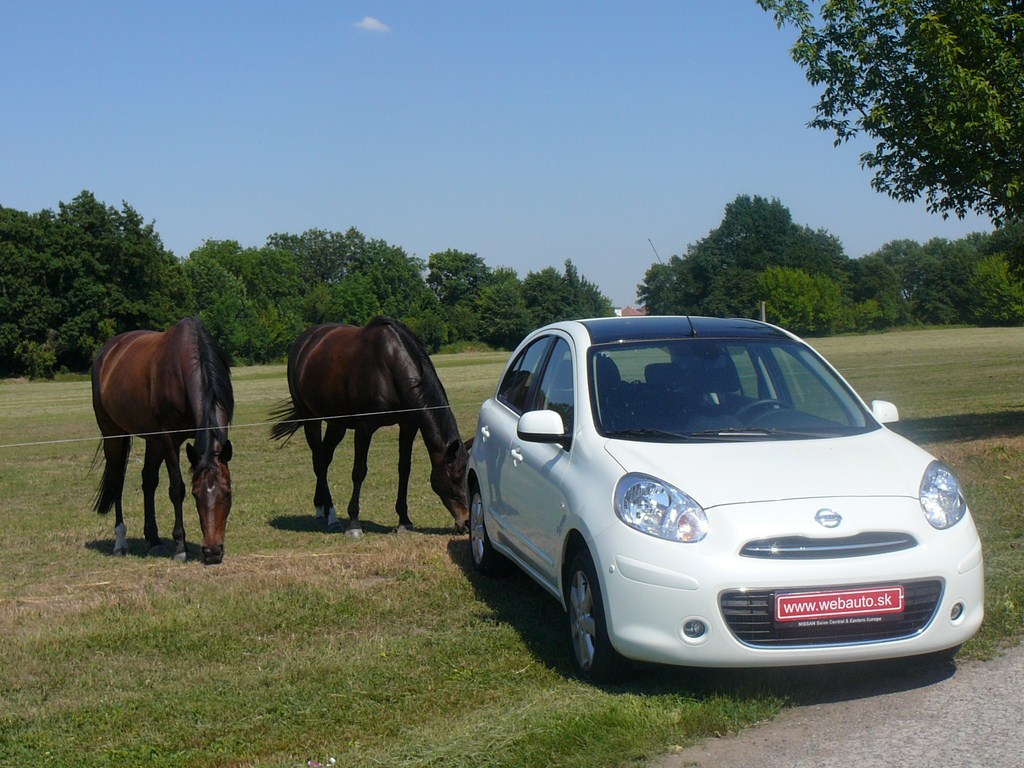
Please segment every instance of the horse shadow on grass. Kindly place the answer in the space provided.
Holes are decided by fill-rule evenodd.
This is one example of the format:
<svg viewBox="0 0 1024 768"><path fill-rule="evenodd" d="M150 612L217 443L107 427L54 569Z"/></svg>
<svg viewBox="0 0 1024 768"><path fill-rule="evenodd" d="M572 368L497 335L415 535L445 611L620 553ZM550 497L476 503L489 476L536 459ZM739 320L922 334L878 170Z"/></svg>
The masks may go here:
<svg viewBox="0 0 1024 768"><path fill-rule="evenodd" d="M771 695L797 706L852 700L926 687L947 679L956 673L956 664L946 656L937 656L870 662L857 662L799 667L738 669L681 667L636 663L625 682L597 686L609 692L636 695L686 695L701 699L719 696L758 698ZM484 619L512 627L537 661L563 677L575 677L566 616L558 602L516 567L510 566L507 572L495 577L483 576L474 570L467 540L459 537L448 544L449 556L464 572L477 600L489 608L492 614Z"/></svg>
<svg viewBox="0 0 1024 768"><path fill-rule="evenodd" d="M128 537L127 542L128 548L127 557L139 557L172 558L174 553L175 546L173 540L165 540L159 548L151 550L148 542L144 537L134 538ZM95 539L84 544L85 549L97 552L104 555L112 556L115 542L113 538L108 539ZM202 561L201 544L186 541L186 554L187 560Z"/></svg>
<svg viewBox="0 0 1024 768"><path fill-rule="evenodd" d="M295 514L297 515L280 515L270 519L269 524L272 528L283 531L302 533L323 533L331 535L344 535L347 519L339 518L342 525L335 529L328 530L325 519L317 518L313 515ZM360 524L364 534L394 534L397 530L397 524L388 526L360 517ZM452 531L451 527L417 527L413 528L415 533L438 535L451 535Z"/></svg>

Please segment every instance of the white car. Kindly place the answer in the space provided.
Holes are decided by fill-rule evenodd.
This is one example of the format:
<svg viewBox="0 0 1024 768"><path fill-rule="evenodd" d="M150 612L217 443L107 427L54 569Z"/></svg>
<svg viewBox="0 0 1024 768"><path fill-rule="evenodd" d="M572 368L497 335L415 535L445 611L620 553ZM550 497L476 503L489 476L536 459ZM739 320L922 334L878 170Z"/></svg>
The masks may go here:
<svg viewBox="0 0 1024 768"><path fill-rule="evenodd" d="M553 595L567 611L574 662L583 677L596 681L614 680L628 672L631 660L689 666L738 667L801 665L951 653L977 631L984 617L982 546L958 481L948 467L883 425L899 418L894 404L876 400L868 407L834 369L805 342L778 327L749 320L653 316L559 322L532 332L512 354L494 394L481 408L468 471L472 558L478 571L494 573L511 560Z"/></svg>

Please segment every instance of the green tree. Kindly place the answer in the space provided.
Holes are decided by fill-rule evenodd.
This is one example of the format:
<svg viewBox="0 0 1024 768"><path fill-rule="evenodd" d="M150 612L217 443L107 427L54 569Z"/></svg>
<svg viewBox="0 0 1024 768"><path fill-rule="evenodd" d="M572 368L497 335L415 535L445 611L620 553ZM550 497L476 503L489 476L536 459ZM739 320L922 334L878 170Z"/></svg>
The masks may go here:
<svg viewBox="0 0 1024 768"><path fill-rule="evenodd" d="M799 269L770 266L759 275L758 287L767 304L767 319L798 334L813 335L823 335L845 330L847 313L841 288L835 281L822 274L812 275Z"/></svg>
<svg viewBox="0 0 1024 768"><path fill-rule="evenodd" d="M657 262L649 267L642 282L637 285L637 297L639 302L650 314L669 315L684 315L689 313L689 307L696 305L700 297L687 295L687 267L680 256L672 255L666 263Z"/></svg>
<svg viewBox="0 0 1024 768"><path fill-rule="evenodd" d="M145 223L140 215L125 202L120 210L103 204L86 190L69 203L61 203L56 214L46 210L33 216L4 209L0 221L0 247L4 256L0 269L0 347L9 370L29 362L38 375L51 359L53 369L86 370L99 346L115 333L140 328L164 328L176 320L189 302L188 285L180 262L165 249L152 224Z"/></svg>
<svg viewBox="0 0 1024 768"><path fill-rule="evenodd" d="M238 362L258 363L273 361L284 356L290 343L304 327L301 312L303 286L296 261L288 251L272 248L243 248L237 241L207 241L190 255L188 269L197 300L200 316L210 323L211 331Z"/></svg>
<svg viewBox="0 0 1024 768"><path fill-rule="evenodd" d="M425 265L421 259L407 255L401 247L389 245L385 240L375 239L367 242L361 252L355 255L350 268L351 273L359 275L367 279L383 315L399 319L407 317L425 300L424 294L429 292L422 275Z"/></svg>
<svg viewBox="0 0 1024 768"><path fill-rule="evenodd" d="M194 306L193 311L198 314L209 331L232 356L244 344L247 300L245 285L243 281L231 273L219 260L216 244L208 241L204 245L193 251L184 263L184 268L191 285Z"/></svg>
<svg viewBox="0 0 1024 768"><path fill-rule="evenodd" d="M911 298L911 315L915 322L938 325L967 324L973 321L971 308L974 298L971 293L971 279L981 258L977 242L967 238L953 242L940 238L935 238L913 250L907 266L908 283L914 286Z"/></svg>
<svg viewBox="0 0 1024 768"><path fill-rule="evenodd" d="M482 289L477 303L481 339L491 345L502 348L510 349L516 346L534 326L531 315L523 296L522 284L514 271L506 268L498 268L494 273L492 282Z"/></svg>
<svg viewBox="0 0 1024 768"><path fill-rule="evenodd" d="M903 299L901 293L901 276L896 267L879 251L851 261L849 266L850 272L849 287L851 300L858 306L856 326L858 330L877 330L896 326L909 321L909 306Z"/></svg>
<svg viewBox="0 0 1024 768"><path fill-rule="evenodd" d="M303 300L302 315L305 325L309 326L329 322L340 322L358 325L366 324L374 317L381 314L381 308L368 277L351 273L335 284L319 283L312 286L306 293Z"/></svg>
<svg viewBox="0 0 1024 768"><path fill-rule="evenodd" d="M795 224L788 209L777 199L740 195L726 207L722 223L701 240L689 246L685 257L672 257L666 265L652 265L638 289L638 294L651 314L702 314L714 316L754 316L761 301L759 277L764 270L772 266L799 269L809 274L824 275L844 288L848 277L848 261L838 240L823 230L815 230Z"/></svg>
<svg viewBox="0 0 1024 768"><path fill-rule="evenodd" d="M464 302L474 302L478 297L482 288L491 280L491 271L478 255L450 249L445 251L431 254L427 263L427 271L426 284L434 293L443 306L453 308Z"/></svg>
<svg viewBox="0 0 1024 768"><path fill-rule="evenodd" d="M271 234L265 243L269 248L286 251L292 254L298 267L300 276L304 283L310 286L322 284L333 285L340 283L350 274L353 264L366 246L365 237L354 227L344 233L313 229L308 230L300 235L286 234Z"/></svg>
<svg viewBox="0 0 1024 768"><path fill-rule="evenodd" d="M986 257L977 264L970 281L970 290L972 298L971 309L974 321L982 326L1003 326L1020 325L1024 320L1024 283L1011 272L1005 256L999 254Z"/></svg>
<svg viewBox="0 0 1024 768"><path fill-rule="evenodd" d="M562 274L552 267L547 267L537 272L528 273L522 284L522 295L536 327L556 321L589 317L611 316L614 310L610 300L603 296L594 284L580 275L571 260L566 260Z"/></svg>
<svg viewBox="0 0 1024 768"><path fill-rule="evenodd" d="M809 83L823 88L811 126L834 133L838 144L863 134L875 142L874 148L861 154L861 165L874 171L872 186L898 200L913 201L924 197L931 211L963 217L970 210L991 217L996 224L1024 218L1024 121L1020 107L1024 102L1024 6L1017 0L793 0L758 0L759 6L772 13L778 26L792 25L799 34L791 55L804 69Z"/></svg>
<svg viewBox="0 0 1024 768"><path fill-rule="evenodd" d="M610 299L603 295L597 285L580 274L570 259L564 263L564 278L570 294L573 298L575 316L579 318L596 317L607 317L614 315L614 307Z"/></svg>
<svg viewBox="0 0 1024 768"><path fill-rule="evenodd" d="M48 376L56 362L56 346L53 338L54 330L60 325L63 305L57 289L61 278L60 258L53 250L56 241L52 230L56 225L51 212L31 214L0 206L0 376L13 376L28 373L34 376Z"/></svg>
<svg viewBox="0 0 1024 768"><path fill-rule="evenodd" d="M432 255L428 258L426 283L440 303L450 341L475 339L478 333L475 311L475 307L482 290L492 281L492 271L478 255L450 249Z"/></svg>

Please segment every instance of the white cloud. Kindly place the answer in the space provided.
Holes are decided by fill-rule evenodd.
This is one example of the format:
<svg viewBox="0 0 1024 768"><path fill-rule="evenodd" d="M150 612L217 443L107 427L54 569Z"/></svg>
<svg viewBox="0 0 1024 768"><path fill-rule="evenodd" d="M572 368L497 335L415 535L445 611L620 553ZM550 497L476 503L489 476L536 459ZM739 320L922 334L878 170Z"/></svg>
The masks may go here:
<svg viewBox="0 0 1024 768"><path fill-rule="evenodd" d="M391 27L372 17L366 16L361 21L354 24L355 27L368 31L375 32L391 32Z"/></svg>

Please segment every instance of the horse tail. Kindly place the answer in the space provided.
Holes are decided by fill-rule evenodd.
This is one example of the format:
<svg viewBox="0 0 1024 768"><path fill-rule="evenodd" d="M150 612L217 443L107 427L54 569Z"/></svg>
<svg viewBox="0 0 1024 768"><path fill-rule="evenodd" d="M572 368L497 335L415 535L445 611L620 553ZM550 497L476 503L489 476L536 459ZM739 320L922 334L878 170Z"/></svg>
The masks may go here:
<svg viewBox="0 0 1024 768"><path fill-rule="evenodd" d="M274 440L287 440L291 438L302 424L303 419L311 415L300 411L297 402L297 394L300 390L298 382L296 368L310 338L329 327L328 325L318 325L306 329L295 339L289 347L287 366L287 378L290 396L281 402L271 410L270 417L277 422L270 429L270 438Z"/></svg>
<svg viewBox="0 0 1024 768"><path fill-rule="evenodd" d="M99 514L107 514L117 501L122 491L131 447L131 437L123 438L127 441L126 448L123 454L123 460L119 463L105 462L102 478L95 498L93 508ZM94 458L94 466L99 460L100 452L104 449L102 440Z"/></svg>
<svg viewBox="0 0 1024 768"><path fill-rule="evenodd" d="M277 422L270 428L270 438L274 440L287 440L291 438L301 425L300 415L292 400L288 398L272 410L270 416Z"/></svg>

